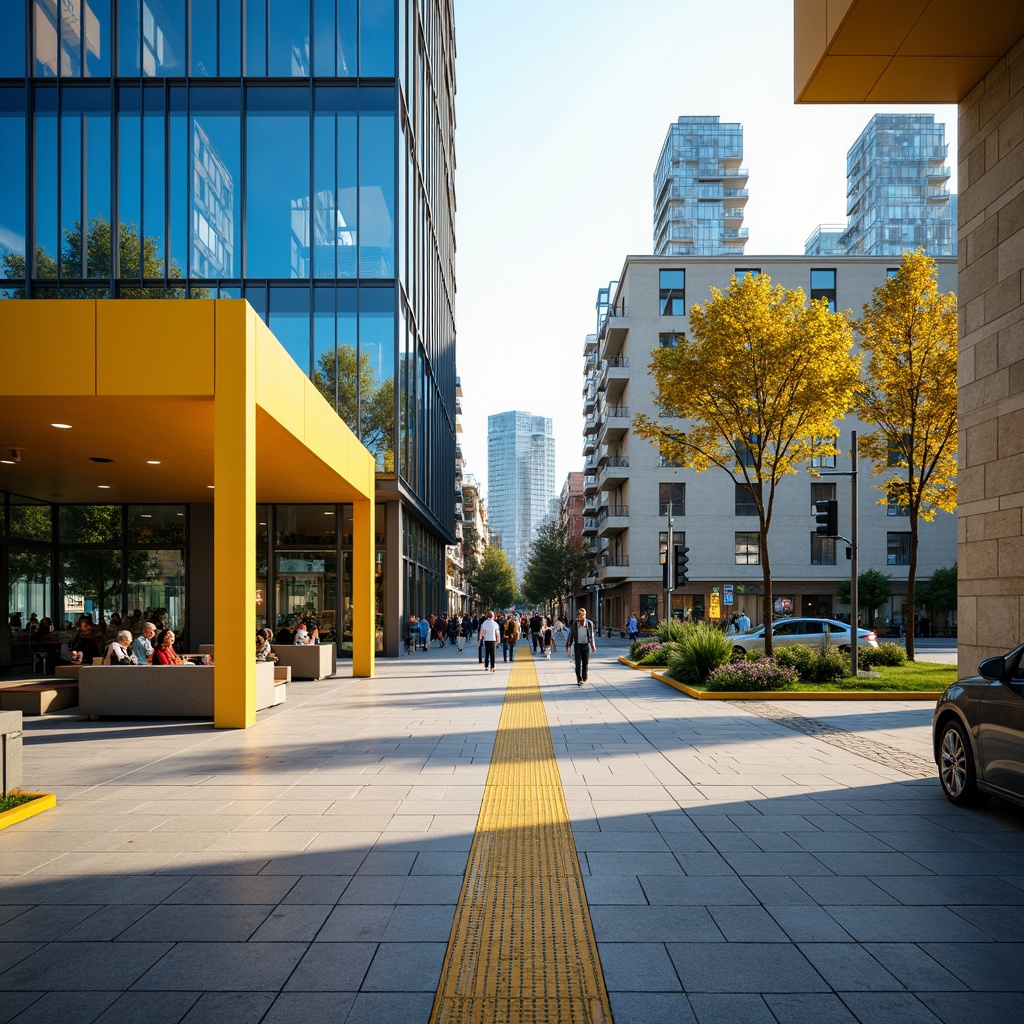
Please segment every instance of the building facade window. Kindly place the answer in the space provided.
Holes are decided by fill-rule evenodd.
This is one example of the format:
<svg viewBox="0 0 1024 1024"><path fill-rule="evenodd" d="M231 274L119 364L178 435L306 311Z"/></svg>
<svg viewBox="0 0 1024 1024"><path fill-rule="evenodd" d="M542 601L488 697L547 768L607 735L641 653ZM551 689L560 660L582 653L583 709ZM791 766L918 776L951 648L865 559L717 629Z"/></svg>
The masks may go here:
<svg viewBox="0 0 1024 1024"><path fill-rule="evenodd" d="M749 484L742 482L735 482L734 512L735 516L756 516L758 512L758 499L761 494L761 484Z"/></svg>
<svg viewBox="0 0 1024 1024"><path fill-rule="evenodd" d="M812 482L810 489L811 508L813 509L816 501L836 500L836 483Z"/></svg>
<svg viewBox="0 0 1024 1024"><path fill-rule="evenodd" d="M755 463L755 459L754 450L759 443L759 439L756 435L752 435L749 439L740 438L735 441L734 446L738 464L743 467L752 468Z"/></svg>
<svg viewBox="0 0 1024 1024"><path fill-rule="evenodd" d="M835 538L821 536L815 532L810 534L811 542L811 554L810 561L812 565L836 565L836 551Z"/></svg>
<svg viewBox="0 0 1024 1024"><path fill-rule="evenodd" d="M887 516L892 517L909 517L910 513L909 507L890 500L887 504Z"/></svg>
<svg viewBox="0 0 1024 1024"><path fill-rule="evenodd" d="M888 532L887 537L887 565L910 565L910 542L911 534L907 532Z"/></svg>
<svg viewBox="0 0 1024 1024"><path fill-rule="evenodd" d="M737 268L735 271L735 276L739 284L747 275L756 276L761 273L761 268Z"/></svg>
<svg viewBox="0 0 1024 1024"><path fill-rule="evenodd" d="M661 482L659 486L659 516L669 515L669 504L671 501L671 515L685 515L685 483L671 482Z"/></svg>
<svg viewBox="0 0 1024 1024"><path fill-rule="evenodd" d="M685 342L685 335L679 332L659 333L659 344L661 348L674 348Z"/></svg>
<svg viewBox="0 0 1024 1024"><path fill-rule="evenodd" d="M815 468L836 468L836 455L818 455L812 457L810 461L810 465ZM838 438L833 436L828 438L819 438L818 441L824 444L837 445Z"/></svg>
<svg viewBox="0 0 1024 1024"><path fill-rule="evenodd" d="M660 269L659 274L659 300L660 316L680 316L685 315L685 269Z"/></svg>
<svg viewBox="0 0 1024 1024"><path fill-rule="evenodd" d="M735 532L735 564L739 565L750 564L760 564L759 532Z"/></svg>
<svg viewBox="0 0 1024 1024"><path fill-rule="evenodd" d="M810 296L811 300L823 298L827 300L830 312L836 312L836 269L810 269Z"/></svg>

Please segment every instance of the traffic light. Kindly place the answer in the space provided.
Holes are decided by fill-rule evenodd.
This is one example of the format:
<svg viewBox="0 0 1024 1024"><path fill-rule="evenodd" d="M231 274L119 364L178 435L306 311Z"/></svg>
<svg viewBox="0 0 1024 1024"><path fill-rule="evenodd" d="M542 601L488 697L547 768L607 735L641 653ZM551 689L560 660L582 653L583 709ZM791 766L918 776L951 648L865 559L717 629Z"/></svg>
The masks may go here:
<svg viewBox="0 0 1024 1024"><path fill-rule="evenodd" d="M684 585L688 582L687 574L688 568L688 547L683 545L675 545L674 555L675 555L674 567L675 571L674 578L674 582L676 587Z"/></svg>
<svg viewBox="0 0 1024 1024"><path fill-rule="evenodd" d="M817 500L815 504L816 532L820 535L831 537L838 537L838 504L836 500Z"/></svg>

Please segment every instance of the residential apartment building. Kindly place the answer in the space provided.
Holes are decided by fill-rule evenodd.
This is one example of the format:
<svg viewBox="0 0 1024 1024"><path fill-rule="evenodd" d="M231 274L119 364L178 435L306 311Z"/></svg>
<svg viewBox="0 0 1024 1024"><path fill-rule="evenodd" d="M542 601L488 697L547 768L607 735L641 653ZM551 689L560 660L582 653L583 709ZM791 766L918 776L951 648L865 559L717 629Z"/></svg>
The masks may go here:
<svg viewBox="0 0 1024 1024"><path fill-rule="evenodd" d="M763 273L789 288L801 287L810 297L826 297L834 309L858 311L899 262L890 258L837 257L830 260L763 256L745 259L627 257L598 333L587 338L584 349L584 495L584 536L596 546L602 623L623 623L628 612L662 619L666 612L660 557L668 543L670 503L672 514L672 543L689 547L689 582L672 594L673 615L707 620L717 602L722 613L744 610L755 623L765 617L756 510L739 480L715 469L699 473L665 464L656 447L635 435L631 425L637 412L659 418L648 367L653 351L686 335L691 305L708 301L712 286L725 291L735 273ZM840 532L849 533L850 484L847 477L815 477L802 473L784 479L778 490L770 539L776 613L830 615L843 610L837 600L838 585L850 576L843 543L816 534L813 502L834 497L840 504ZM882 619L898 613L909 554L909 524L899 507L877 504L880 493L872 487L870 462L859 464L860 572L873 567L892 577L894 596ZM935 522L920 524L919 578L956 562L956 517L939 512ZM864 430L851 414L835 425L841 451L849 451L850 430ZM939 260L939 290L954 290L956 265L954 259ZM849 470L848 460L840 456L832 468Z"/></svg>
<svg viewBox="0 0 1024 1024"><path fill-rule="evenodd" d="M4 40L0 45L0 138L6 169L0 200L0 295L32 310L13 313L20 333L0 335L5 364L19 363L43 335L46 299L206 299L211 325L216 301L245 299L322 399L373 457L375 503L371 542L374 594L354 602L352 508L346 490L319 478L328 437L311 405L304 412L307 486L259 488L253 549L258 567L256 620L276 626L301 611L335 623L340 652L350 652L355 605L367 606L378 653L398 655L407 614L446 606L445 550L455 539L456 393L454 303L454 24L451 0L326 0L313 3L271 3L267 0L205 0L201 3L107 0L67 4L12 0L4 5ZM200 417L188 458L208 476L201 490L157 488L134 472L98 489L94 478L70 479L67 459L56 458L50 477L28 473L23 466L0 466L0 493L46 505L53 519L36 579L23 579L10 529L0 531L8 582L0 590L2 620L33 590L33 610L64 622L79 595L66 571L63 506L103 501L121 510L153 503L159 490L183 527L174 577L154 582L153 602L180 610L174 625L196 643L212 640L206 581L194 557L212 545L214 420ZM184 338L175 337L167 349L136 333L115 342L139 391L161 390L153 370L162 364L201 392L207 386ZM117 465L151 430L144 417L129 421L99 400L87 409L110 439L88 453ZM135 604L136 580L120 569L110 586L83 597L93 614ZM11 420L0 401L0 435L38 448L41 428ZM127 566L128 528L105 540ZM272 444L260 443L261 471L284 457ZM168 435L158 440L167 465L179 444ZM56 375L45 388L84 386Z"/></svg>
<svg viewBox="0 0 1024 1024"><path fill-rule="evenodd" d="M501 545L516 573L517 579L521 579L526 567L532 542L538 528L551 514L557 495L555 476L555 441L552 431L552 420L523 411L510 411L488 416L488 508L492 533L500 534Z"/></svg>
<svg viewBox="0 0 1024 1024"><path fill-rule="evenodd" d="M456 378L456 437L454 490L455 512L455 543L446 547L446 582L447 596L446 611L463 613L469 608L470 590L465 574L466 534L464 523L464 495L463 486L465 463L461 442L462 426L462 397L461 380Z"/></svg>
<svg viewBox="0 0 1024 1024"><path fill-rule="evenodd" d="M742 255L748 236L743 220L747 196L747 171L742 168L743 150L743 127L737 123L721 124L718 116L682 116L669 127L654 173L654 253L661 255Z"/></svg>
<svg viewBox="0 0 1024 1024"><path fill-rule="evenodd" d="M957 199L947 190L950 173L944 123L936 123L932 114L885 114L874 114L847 154L847 224L844 230L833 225L820 225L810 236L805 246L805 255L832 255L899 256L904 250L922 248L933 257L956 256Z"/></svg>
<svg viewBox="0 0 1024 1024"><path fill-rule="evenodd" d="M584 481L582 472L571 472L567 475L559 496L560 519L567 529L570 539L575 543L582 543L583 530Z"/></svg>

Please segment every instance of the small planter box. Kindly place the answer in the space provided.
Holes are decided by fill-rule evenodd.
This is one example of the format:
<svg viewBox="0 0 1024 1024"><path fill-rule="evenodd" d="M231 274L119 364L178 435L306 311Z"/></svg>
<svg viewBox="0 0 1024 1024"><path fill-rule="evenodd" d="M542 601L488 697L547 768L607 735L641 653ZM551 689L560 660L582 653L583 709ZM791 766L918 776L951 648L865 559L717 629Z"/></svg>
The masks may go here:
<svg viewBox="0 0 1024 1024"><path fill-rule="evenodd" d="M56 803L56 798L54 794L26 794L34 798L9 810L0 812L0 830L27 819L54 807Z"/></svg>

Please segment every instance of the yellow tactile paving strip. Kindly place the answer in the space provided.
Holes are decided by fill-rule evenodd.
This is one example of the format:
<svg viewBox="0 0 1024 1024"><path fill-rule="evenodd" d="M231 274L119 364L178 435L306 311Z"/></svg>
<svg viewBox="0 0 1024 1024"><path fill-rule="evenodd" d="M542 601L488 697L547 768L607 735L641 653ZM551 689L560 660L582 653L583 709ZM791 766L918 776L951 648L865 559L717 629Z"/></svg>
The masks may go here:
<svg viewBox="0 0 1024 1024"><path fill-rule="evenodd" d="M612 1019L552 740L534 663L524 650L512 666L476 830L431 1018L431 1024L610 1024Z"/></svg>

